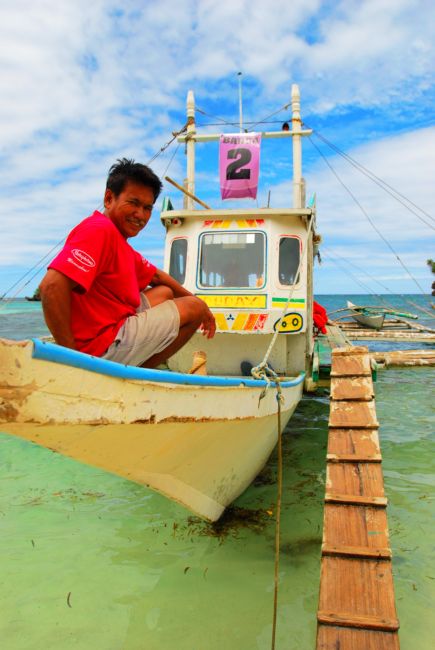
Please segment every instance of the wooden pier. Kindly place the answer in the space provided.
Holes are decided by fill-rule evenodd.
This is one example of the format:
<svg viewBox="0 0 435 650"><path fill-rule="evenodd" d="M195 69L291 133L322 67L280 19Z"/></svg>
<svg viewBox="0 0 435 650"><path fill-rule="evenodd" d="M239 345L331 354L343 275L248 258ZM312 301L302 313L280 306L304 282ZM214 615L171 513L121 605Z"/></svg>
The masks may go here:
<svg viewBox="0 0 435 650"><path fill-rule="evenodd" d="M403 350L379 352L370 352L371 356L380 367L392 367L427 366L435 366L435 348L431 349L421 350Z"/></svg>
<svg viewBox="0 0 435 650"><path fill-rule="evenodd" d="M381 330L375 330L361 325L353 320L342 320L338 319L332 323L339 327L344 335L350 340L363 341L379 340L393 342L418 342L435 343L435 330L404 319L397 318L395 319L386 319Z"/></svg>
<svg viewBox="0 0 435 650"><path fill-rule="evenodd" d="M399 624L396 613L386 511L387 502L384 491L379 441L369 354L367 348L357 347L336 348L332 352L330 414L321 570L321 578L318 613L317 650L399 650L398 630Z"/></svg>

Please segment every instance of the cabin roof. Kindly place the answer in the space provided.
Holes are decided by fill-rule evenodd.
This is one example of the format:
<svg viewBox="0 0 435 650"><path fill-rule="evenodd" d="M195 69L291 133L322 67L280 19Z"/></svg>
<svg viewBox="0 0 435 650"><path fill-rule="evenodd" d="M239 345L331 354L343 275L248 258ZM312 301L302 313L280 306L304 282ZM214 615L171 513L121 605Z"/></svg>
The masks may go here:
<svg viewBox="0 0 435 650"><path fill-rule="evenodd" d="M262 218L278 216L301 216L310 217L314 212L312 208L260 208L238 209L229 208L227 209L181 210L176 210L162 211L160 216L162 220L168 218L172 219L176 218L201 219L226 218L227 220L230 216L233 218L258 218Z"/></svg>

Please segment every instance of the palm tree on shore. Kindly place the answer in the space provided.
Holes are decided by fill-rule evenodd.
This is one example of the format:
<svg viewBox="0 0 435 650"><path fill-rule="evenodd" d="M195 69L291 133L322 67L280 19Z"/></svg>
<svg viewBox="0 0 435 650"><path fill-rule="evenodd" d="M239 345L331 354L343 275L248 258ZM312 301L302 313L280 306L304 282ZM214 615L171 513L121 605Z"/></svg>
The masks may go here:
<svg viewBox="0 0 435 650"><path fill-rule="evenodd" d="M434 273L435 275L435 261L431 259L428 259L427 262L428 265L431 269L432 273ZM435 280L432 284L432 295L435 296Z"/></svg>

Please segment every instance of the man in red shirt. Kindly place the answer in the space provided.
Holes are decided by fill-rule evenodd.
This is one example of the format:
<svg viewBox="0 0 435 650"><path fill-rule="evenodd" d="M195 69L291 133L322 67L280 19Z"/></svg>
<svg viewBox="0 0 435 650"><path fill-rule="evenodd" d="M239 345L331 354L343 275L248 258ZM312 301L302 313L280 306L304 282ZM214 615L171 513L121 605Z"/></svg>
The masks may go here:
<svg viewBox="0 0 435 650"><path fill-rule="evenodd" d="M146 166L124 158L110 168L104 198L104 214L96 211L71 231L62 250L50 264L40 287L44 317L57 344L129 365L155 367L177 352L192 336L199 327L208 338L213 337L216 329L214 317L206 304L187 290L168 274L152 265L130 246L127 240L138 235L148 222L155 202L162 188L159 178Z"/></svg>

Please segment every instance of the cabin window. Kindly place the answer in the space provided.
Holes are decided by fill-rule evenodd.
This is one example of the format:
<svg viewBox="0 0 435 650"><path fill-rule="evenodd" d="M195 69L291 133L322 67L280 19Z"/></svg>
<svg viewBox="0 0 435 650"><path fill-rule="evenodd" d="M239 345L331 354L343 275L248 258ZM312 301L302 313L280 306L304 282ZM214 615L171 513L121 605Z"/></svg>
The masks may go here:
<svg viewBox="0 0 435 650"><path fill-rule="evenodd" d="M295 279L300 260L300 240L295 237L281 237L279 244L279 282L283 285L291 285L295 283ZM299 275L296 281L297 283L299 280Z"/></svg>
<svg viewBox="0 0 435 650"><path fill-rule="evenodd" d="M220 233L206 233L202 235L200 245L199 278L199 286L211 288L248 288L252 289L265 286L265 247L266 239L264 233L256 232L232 232Z"/></svg>
<svg viewBox="0 0 435 650"><path fill-rule="evenodd" d="M170 257L169 274L181 284L184 284L185 280L186 272L187 244L187 239L179 238L173 240L171 247Z"/></svg>

